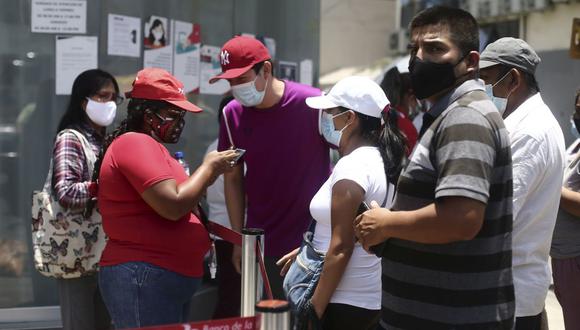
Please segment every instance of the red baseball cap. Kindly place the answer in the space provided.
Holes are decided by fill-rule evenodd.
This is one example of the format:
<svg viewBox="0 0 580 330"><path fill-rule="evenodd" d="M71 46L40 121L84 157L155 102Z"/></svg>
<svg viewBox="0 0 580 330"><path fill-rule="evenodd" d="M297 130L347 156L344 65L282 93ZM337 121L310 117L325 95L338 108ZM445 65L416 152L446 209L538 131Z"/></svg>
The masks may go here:
<svg viewBox="0 0 580 330"><path fill-rule="evenodd" d="M204 111L203 110L187 100L184 90L184 85L167 71L159 68L145 68L137 73L137 75L133 83L133 87L131 91L126 93L126 97L131 98L135 98L151 100L161 100L172 104L184 110L196 113Z"/></svg>
<svg viewBox="0 0 580 330"><path fill-rule="evenodd" d="M212 84L221 79L230 79L238 77L248 71L256 64L270 59L271 57L266 47L259 41L254 38L242 36L235 36L223 45L220 55L220 60L222 69L222 73L210 79L209 83Z"/></svg>

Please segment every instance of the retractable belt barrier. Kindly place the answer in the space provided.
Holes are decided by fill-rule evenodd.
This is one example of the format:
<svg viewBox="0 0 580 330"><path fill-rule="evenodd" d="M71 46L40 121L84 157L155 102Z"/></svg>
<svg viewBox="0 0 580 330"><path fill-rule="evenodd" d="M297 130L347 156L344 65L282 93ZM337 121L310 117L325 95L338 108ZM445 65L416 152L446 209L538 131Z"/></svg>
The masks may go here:
<svg viewBox="0 0 580 330"><path fill-rule="evenodd" d="M210 233L219 237L237 246L242 246L242 234L231 229L214 222L208 220L207 228ZM264 263L261 245L259 241L256 241L256 255L258 259L261 275L264 282L264 288L266 293L267 299L272 300L273 296L269 280Z"/></svg>
<svg viewBox="0 0 580 330"><path fill-rule="evenodd" d="M242 268L248 270L248 284L244 282L244 274L242 270L242 294L252 295L249 300L242 297L242 317L178 324L138 328L145 330L290 330L290 309L288 301L274 300L271 288L264 263L262 251L263 230L257 229L244 229L244 235L211 221L207 221L206 225L208 232L225 240L237 246L243 246L244 241L247 255L242 256ZM263 300L256 303L257 274L255 268L251 269L250 262L254 264L258 262L261 275L268 300ZM255 244L252 252L252 240L255 240ZM257 259L254 259L254 252Z"/></svg>

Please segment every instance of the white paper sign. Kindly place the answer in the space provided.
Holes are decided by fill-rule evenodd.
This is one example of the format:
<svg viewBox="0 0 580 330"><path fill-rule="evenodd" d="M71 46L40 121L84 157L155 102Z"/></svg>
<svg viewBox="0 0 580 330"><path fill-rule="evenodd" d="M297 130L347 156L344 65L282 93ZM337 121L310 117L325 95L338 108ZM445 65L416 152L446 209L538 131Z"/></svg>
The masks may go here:
<svg viewBox="0 0 580 330"><path fill-rule="evenodd" d="M300 83L312 86L313 82L313 64L312 60L308 59L307 59L300 61Z"/></svg>
<svg viewBox="0 0 580 330"><path fill-rule="evenodd" d="M137 17L109 14L108 17L108 54L113 55L133 57L140 57L141 35L141 20Z"/></svg>
<svg viewBox="0 0 580 330"><path fill-rule="evenodd" d="M86 33L87 4L86 0L32 0L31 7L31 31L41 33L69 33L82 34Z"/></svg>
<svg viewBox="0 0 580 330"><path fill-rule="evenodd" d="M225 80L219 80L213 84L209 84L209 80L213 77L221 73L220 55L221 47L203 45L201 48L201 66L200 89L200 93L205 94L222 95L230 90L230 84Z"/></svg>
<svg viewBox="0 0 580 330"><path fill-rule="evenodd" d="M182 82L186 93L190 93L199 89L200 71L200 50L201 46L200 25L179 21L173 21L173 31L175 48L173 69L175 77Z"/></svg>
<svg viewBox="0 0 580 330"><path fill-rule="evenodd" d="M280 61L278 65L278 78L285 80L294 81L298 81L297 78L297 63L295 62Z"/></svg>
<svg viewBox="0 0 580 330"><path fill-rule="evenodd" d="M94 69L98 67L98 37L94 36L75 36L71 37L61 36L56 36L56 83L56 95L70 95L73 83L76 77L81 73L90 69Z"/></svg>
<svg viewBox="0 0 580 330"><path fill-rule="evenodd" d="M168 19L163 17L155 16L151 16L148 22L145 22L143 39L144 51L144 67L155 67L164 69L169 72L172 73L173 57L173 50L171 46L171 42L169 30Z"/></svg>

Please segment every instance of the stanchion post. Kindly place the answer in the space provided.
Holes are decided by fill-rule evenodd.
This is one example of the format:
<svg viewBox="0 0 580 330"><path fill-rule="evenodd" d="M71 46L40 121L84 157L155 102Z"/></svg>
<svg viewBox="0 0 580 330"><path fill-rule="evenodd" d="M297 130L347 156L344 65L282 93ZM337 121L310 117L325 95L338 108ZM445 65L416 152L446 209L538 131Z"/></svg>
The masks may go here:
<svg viewBox="0 0 580 330"><path fill-rule="evenodd" d="M242 272L241 277L241 316L244 317L255 316L255 304L262 295L262 291L259 279L259 275L258 264L256 254L256 244L260 244L263 252L263 239L264 233L263 229L245 228L242 231L242 257L241 268Z"/></svg>
<svg viewBox="0 0 580 330"><path fill-rule="evenodd" d="M255 305L255 309L256 313L261 314L260 326L260 330L290 330L290 307L288 301L278 300L264 300Z"/></svg>

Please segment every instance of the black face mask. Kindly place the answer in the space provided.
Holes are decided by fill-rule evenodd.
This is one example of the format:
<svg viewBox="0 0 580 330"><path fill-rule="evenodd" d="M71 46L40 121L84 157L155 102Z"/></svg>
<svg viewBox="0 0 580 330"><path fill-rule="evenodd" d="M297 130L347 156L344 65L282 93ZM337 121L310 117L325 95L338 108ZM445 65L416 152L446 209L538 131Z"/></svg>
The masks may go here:
<svg viewBox="0 0 580 330"><path fill-rule="evenodd" d="M455 65L448 63L438 63L422 60L415 56L412 59L409 65L409 69L412 87L415 94L419 100L425 99L454 85L457 79L455 76L454 69L464 58L463 56Z"/></svg>

